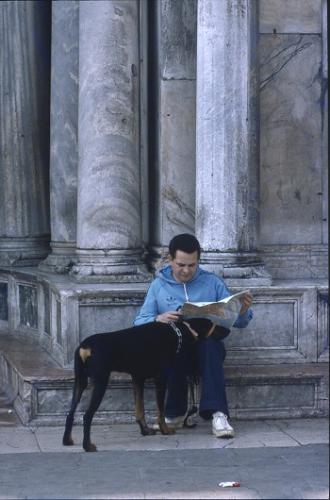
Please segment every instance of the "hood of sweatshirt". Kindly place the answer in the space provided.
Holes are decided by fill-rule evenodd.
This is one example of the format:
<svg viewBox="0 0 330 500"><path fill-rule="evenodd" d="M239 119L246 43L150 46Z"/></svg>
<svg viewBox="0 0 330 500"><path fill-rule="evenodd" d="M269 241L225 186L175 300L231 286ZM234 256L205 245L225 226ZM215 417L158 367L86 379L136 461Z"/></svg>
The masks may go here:
<svg viewBox="0 0 330 500"><path fill-rule="evenodd" d="M181 286L185 283L179 282L174 278L171 265L167 265L167 266L161 269L157 274L158 277L172 284L176 284L180 286ZM186 284L190 283L196 280L202 274L208 273L205 271L198 266L195 273L191 279Z"/></svg>
<svg viewBox="0 0 330 500"><path fill-rule="evenodd" d="M163 280L172 286L177 286L182 288L183 287L185 295L186 301L189 301L188 290L189 286L193 285L203 274L210 274L206 271L205 271L198 266L194 275L189 281L185 282L179 282L174 278L171 265L168 265L160 270L157 274L157 277L162 280Z"/></svg>

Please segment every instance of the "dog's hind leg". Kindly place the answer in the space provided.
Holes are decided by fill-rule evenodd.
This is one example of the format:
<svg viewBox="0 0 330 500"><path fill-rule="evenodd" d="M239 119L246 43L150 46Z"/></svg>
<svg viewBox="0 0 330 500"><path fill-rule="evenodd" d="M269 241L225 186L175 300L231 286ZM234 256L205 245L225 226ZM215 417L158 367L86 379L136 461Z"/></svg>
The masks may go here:
<svg viewBox="0 0 330 500"><path fill-rule="evenodd" d="M166 379L163 374L155 378L156 397L157 401L158 415L158 422L161 433L166 435L175 433L174 429L168 427L165 421L165 416L164 411L165 405L166 383Z"/></svg>
<svg viewBox="0 0 330 500"><path fill-rule="evenodd" d="M91 442L90 437L91 426L93 417L99 406L102 400L106 390L108 382L109 376L108 376L92 380L94 384L92 391L91 398L89 406L84 415L83 420L83 447L86 452L92 452L97 451L97 447Z"/></svg>
<svg viewBox="0 0 330 500"><path fill-rule="evenodd" d="M75 354L75 368L74 366L75 376L74 385L71 406L68 414L66 418L65 429L62 441L63 445L70 446L74 444L72 437L72 430L74 418L75 411L80 401L83 392L86 388L88 384L88 378L82 361L77 350Z"/></svg>
<svg viewBox="0 0 330 500"><path fill-rule="evenodd" d="M134 393L135 403L135 408L136 420L139 425L140 429L142 435L153 435L157 432L155 430L147 426L145 419L144 400L144 385L145 379L141 378L133 377L132 375L132 380Z"/></svg>

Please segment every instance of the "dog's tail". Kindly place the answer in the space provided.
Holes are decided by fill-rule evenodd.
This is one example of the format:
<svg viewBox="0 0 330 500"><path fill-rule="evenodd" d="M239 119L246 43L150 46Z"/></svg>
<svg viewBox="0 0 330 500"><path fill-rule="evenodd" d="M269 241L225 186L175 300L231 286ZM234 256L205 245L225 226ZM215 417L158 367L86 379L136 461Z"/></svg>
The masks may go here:
<svg viewBox="0 0 330 500"><path fill-rule="evenodd" d="M86 361L90 354L90 350L79 347L75 350L74 363L75 388L81 393L87 386L88 382L88 376L86 366Z"/></svg>

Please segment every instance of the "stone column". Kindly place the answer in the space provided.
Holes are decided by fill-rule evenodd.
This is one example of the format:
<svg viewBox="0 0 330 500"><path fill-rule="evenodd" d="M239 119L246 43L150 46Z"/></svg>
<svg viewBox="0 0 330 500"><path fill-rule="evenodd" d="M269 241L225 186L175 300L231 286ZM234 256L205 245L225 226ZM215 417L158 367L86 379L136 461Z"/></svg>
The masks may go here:
<svg viewBox="0 0 330 500"><path fill-rule="evenodd" d="M66 272L74 258L76 242L77 204L78 130L78 69L79 60L78 56L79 28L79 1L73 1L59 0L52 3L52 60L51 83L51 115L50 178L51 190L50 194L51 216L51 242L52 252L40 266L44 269L51 269L58 272Z"/></svg>
<svg viewBox="0 0 330 500"><path fill-rule="evenodd" d="M142 251L139 140L139 39L138 35L139 15L139 2L135 0L109 0L105 1L80 1L79 56L79 123L78 127L79 145L77 239L77 262L72 271L78 280L91 279L110 281L141 279L141 259Z"/></svg>
<svg viewBox="0 0 330 500"><path fill-rule="evenodd" d="M155 267L159 267L167 257L169 240L177 234L185 232L194 233L195 225L195 146L196 133L195 129L196 115L196 46L197 0L159 0L149 3L150 14L149 41L151 77L149 96L150 166L151 177L150 204L151 230L150 239L152 251L152 262Z"/></svg>
<svg viewBox="0 0 330 500"><path fill-rule="evenodd" d="M197 40L197 98L196 209L196 233L203 249L201 261L204 266L232 280L231 284L239 284L241 279L250 278L269 283L269 277L261 264L257 254L258 242L258 147L257 106L256 23L256 2L249 0L199 0L198 5Z"/></svg>
<svg viewBox="0 0 330 500"><path fill-rule="evenodd" d="M0 85L1 130L0 139L0 265L29 265L34 264L45 258L49 250L48 244L49 238L49 181L48 177L49 159L49 95L50 73L50 10L48 2L33 2L5 1L0 3L0 58L2 67Z"/></svg>

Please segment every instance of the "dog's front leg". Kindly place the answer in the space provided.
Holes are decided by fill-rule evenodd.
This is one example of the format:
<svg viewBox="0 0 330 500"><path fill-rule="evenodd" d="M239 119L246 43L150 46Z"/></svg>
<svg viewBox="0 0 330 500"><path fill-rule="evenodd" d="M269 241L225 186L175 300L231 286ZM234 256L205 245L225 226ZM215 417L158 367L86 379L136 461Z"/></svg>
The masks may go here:
<svg viewBox="0 0 330 500"><path fill-rule="evenodd" d="M144 382L145 382L144 378L138 378L132 376L133 390L134 390L135 406L136 420L140 427L141 433L143 435L153 435L157 432L151 428L147 426L145 419L144 400Z"/></svg>
<svg viewBox="0 0 330 500"><path fill-rule="evenodd" d="M158 422L161 433L166 435L175 433L175 430L168 427L165 421L164 409L165 405L166 383L166 379L161 375L155 379L156 394L158 411Z"/></svg>

